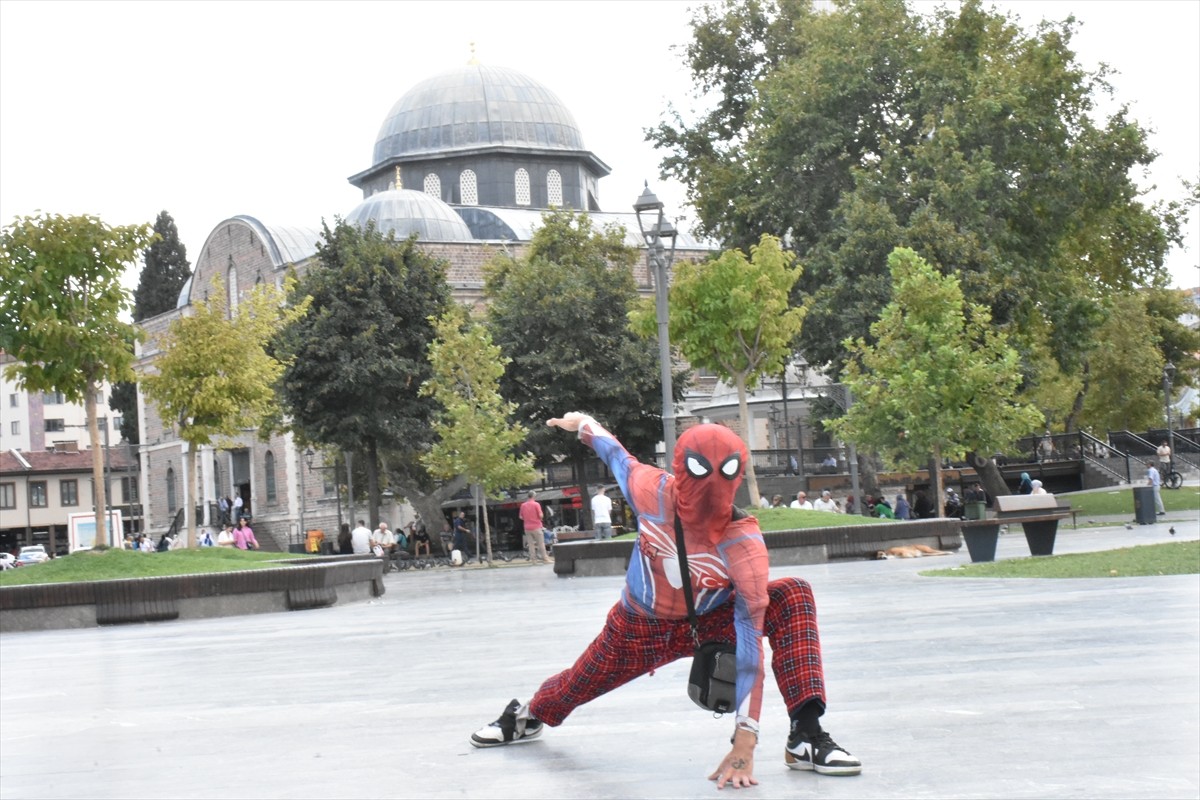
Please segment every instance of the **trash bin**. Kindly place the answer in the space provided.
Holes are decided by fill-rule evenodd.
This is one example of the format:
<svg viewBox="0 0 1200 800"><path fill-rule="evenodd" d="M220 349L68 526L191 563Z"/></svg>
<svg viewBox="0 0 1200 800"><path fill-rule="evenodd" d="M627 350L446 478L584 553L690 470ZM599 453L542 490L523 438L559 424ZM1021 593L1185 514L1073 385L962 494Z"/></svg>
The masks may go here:
<svg viewBox="0 0 1200 800"><path fill-rule="evenodd" d="M1154 498L1154 490L1152 486L1143 486L1141 487L1133 487L1133 493L1135 517L1136 524L1154 524L1156 520L1156 508Z"/></svg>
<svg viewBox="0 0 1200 800"><path fill-rule="evenodd" d="M986 518L986 502L982 501L972 501L964 504L964 518L968 520L980 520Z"/></svg>

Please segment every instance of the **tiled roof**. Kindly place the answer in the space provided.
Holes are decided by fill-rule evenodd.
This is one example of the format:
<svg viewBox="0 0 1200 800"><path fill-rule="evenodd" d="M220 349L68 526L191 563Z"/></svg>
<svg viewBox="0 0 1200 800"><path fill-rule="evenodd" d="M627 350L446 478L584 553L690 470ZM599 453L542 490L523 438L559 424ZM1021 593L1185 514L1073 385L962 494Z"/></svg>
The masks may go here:
<svg viewBox="0 0 1200 800"><path fill-rule="evenodd" d="M21 458L30 465L31 469L27 469L10 450L0 451L0 474L62 473L67 472L90 472L92 468L92 459L91 450L85 449L77 452L40 451L36 452L20 451ZM138 465L136 457L130 448L114 447L109 450L108 464L110 471L136 470Z"/></svg>

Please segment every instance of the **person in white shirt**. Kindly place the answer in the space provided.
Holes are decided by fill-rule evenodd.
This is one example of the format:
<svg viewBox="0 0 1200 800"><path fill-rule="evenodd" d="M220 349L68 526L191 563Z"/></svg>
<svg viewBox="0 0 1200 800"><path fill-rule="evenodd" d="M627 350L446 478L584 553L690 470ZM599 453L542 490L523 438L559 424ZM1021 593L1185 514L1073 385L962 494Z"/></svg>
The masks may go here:
<svg viewBox="0 0 1200 800"><path fill-rule="evenodd" d="M1160 475L1167 475L1171 470L1172 452L1168 442L1164 439L1156 451L1159 463Z"/></svg>
<svg viewBox="0 0 1200 800"><path fill-rule="evenodd" d="M832 498L830 490L824 490L821 497L812 504L814 510L838 513L839 509L836 502Z"/></svg>
<svg viewBox="0 0 1200 800"><path fill-rule="evenodd" d="M1048 492L1043 487L1042 481L1035 479L1031 481L1032 488L1031 495L1044 495Z"/></svg>
<svg viewBox="0 0 1200 800"><path fill-rule="evenodd" d="M391 557L396 549L397 541L394 532L392 532L386 522L381 521L378 528L371 534L370 541L373 549L376 546L381 547L384 557Z"/></svg>
<svg viewBox="0 0 1200 800"><path fill-rule="evenodd" d="M612 500L606 496L606 488L600 485L591 500L591 508L596 540L610 539L613 534L611 515L612 511Z"/></svg>
<svg viewBox="0 0 1200 800"><path fill-rule="evenodd" d="M802 491L798 491L795 501L794 499L789 507L795 509L810 510L814 510L813 504L807 500L806 492Z"/></svg>
<svg viewBox="0 0 1200 800"><path fill-rule="evenodd" d="M351 533L351 540L353 553L357 555L369 554L371 551L371 532L366 526L364 521L360 519L357 526Z"/></svg>

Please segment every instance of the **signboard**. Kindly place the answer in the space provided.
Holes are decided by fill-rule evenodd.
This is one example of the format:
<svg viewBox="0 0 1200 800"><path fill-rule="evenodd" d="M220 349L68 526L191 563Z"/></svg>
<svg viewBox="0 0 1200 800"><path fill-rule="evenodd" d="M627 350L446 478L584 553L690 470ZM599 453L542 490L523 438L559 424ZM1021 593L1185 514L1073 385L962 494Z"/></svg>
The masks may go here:
<svg viewBox="0 0 1200 800"><path fill-rule="evenodd" d="M95 546L96 532L95 513L77 513L68 515L69 542L69 551L88 550ZM122 516L120 510L113 509L109 511L107 530L110 547L115 542L119 542L123 532Z"/></svg>

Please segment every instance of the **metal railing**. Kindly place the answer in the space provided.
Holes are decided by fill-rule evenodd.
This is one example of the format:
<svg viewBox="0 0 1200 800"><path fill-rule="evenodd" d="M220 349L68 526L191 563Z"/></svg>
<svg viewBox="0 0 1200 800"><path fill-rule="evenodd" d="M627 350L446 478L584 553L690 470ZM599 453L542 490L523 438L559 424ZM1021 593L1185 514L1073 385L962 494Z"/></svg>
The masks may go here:
<svg viewBox="0 0 1200 800"><path fill-rule="evenodd" d="M1132 466L1129 454L1116 449L1109 444L1085 432L1080 432L1080 449L1084 462L1125 482L1132 483Z"/></svg>
<svg viewBox="0 0 1200 800"><path fill-rule="evenodd" d="M183 525L184 515L185 509L180 508L177 512L171 524L166 533L168 538L173 539L177 537Z"/></svg>

